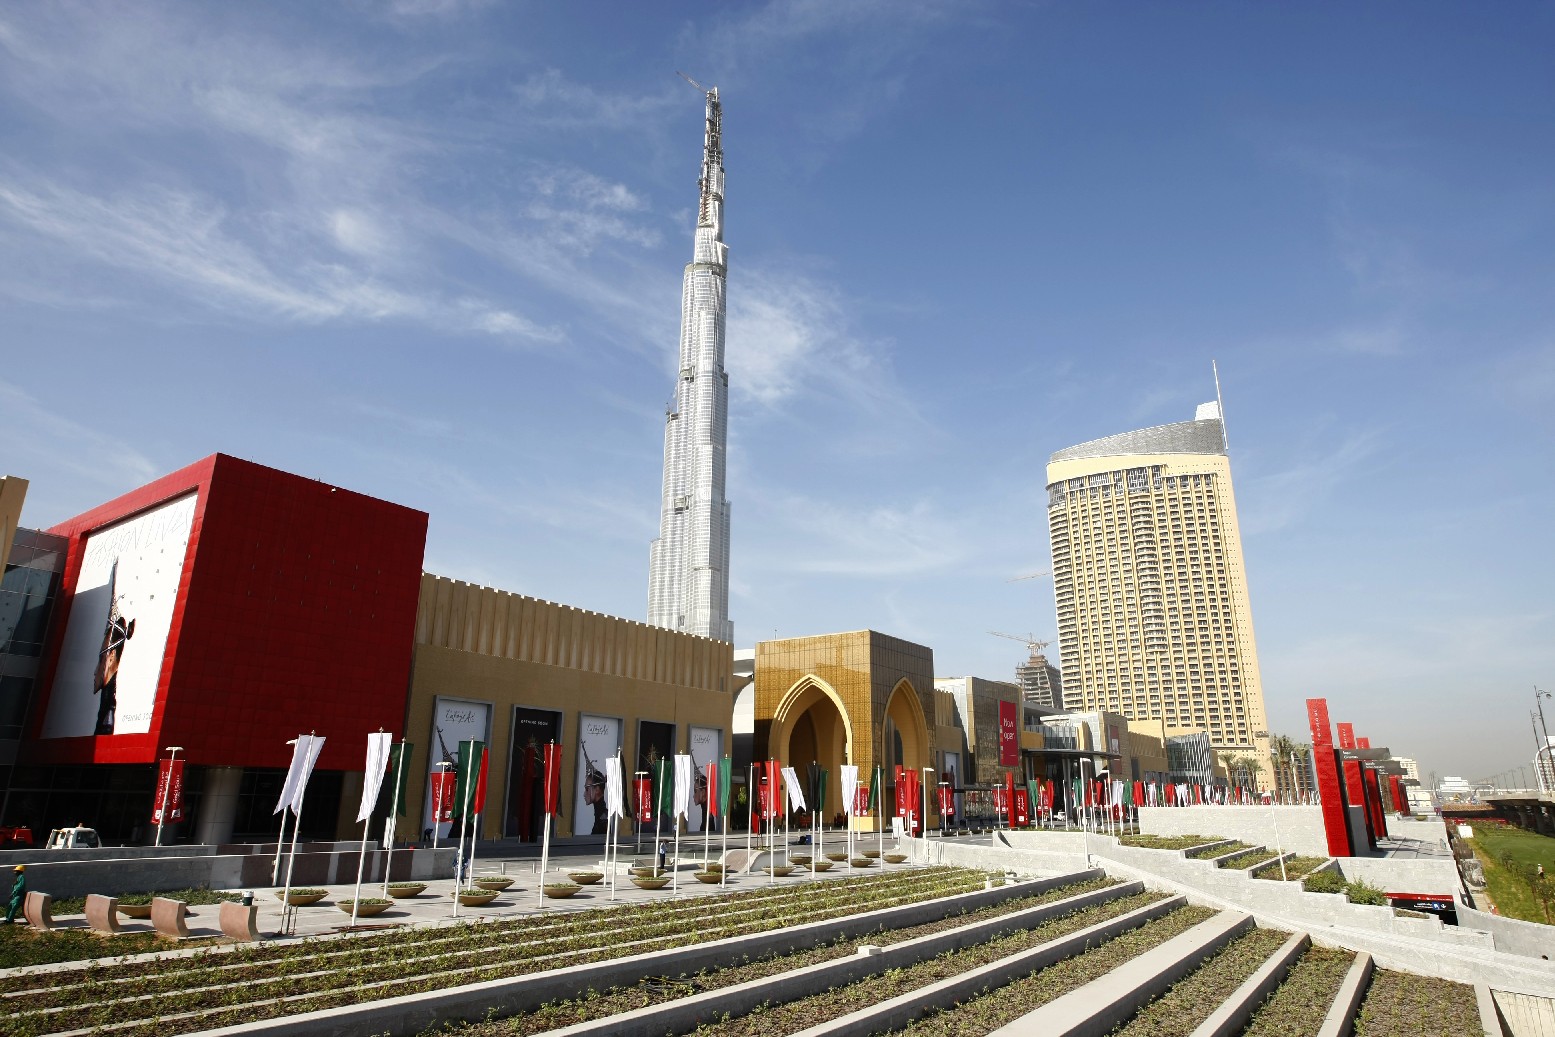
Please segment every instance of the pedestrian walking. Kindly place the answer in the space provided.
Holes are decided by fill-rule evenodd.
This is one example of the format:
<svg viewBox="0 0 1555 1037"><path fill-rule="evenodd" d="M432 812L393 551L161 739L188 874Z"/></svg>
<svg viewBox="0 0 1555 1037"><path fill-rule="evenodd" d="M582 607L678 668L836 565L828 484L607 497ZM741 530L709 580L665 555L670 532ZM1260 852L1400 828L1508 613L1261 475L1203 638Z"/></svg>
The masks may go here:
<svg viewBox="0 0 1555 1037"><path fill-rule="evenodd" d="M18 865L14 867L15 881L12 889L4 924L12 924L25 901L27 890L26 886L25 865Z"/></svg>

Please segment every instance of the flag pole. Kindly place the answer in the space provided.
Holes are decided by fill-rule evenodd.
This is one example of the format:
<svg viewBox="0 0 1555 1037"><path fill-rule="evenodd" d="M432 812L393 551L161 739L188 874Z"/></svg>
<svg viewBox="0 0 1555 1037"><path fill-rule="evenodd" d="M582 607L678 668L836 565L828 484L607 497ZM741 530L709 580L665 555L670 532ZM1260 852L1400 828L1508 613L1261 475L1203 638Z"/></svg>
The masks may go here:
<svg viewBox="0 0 1555 1037"><path fill-rule="evenodd" d="M546 745L542 758L542 765L544 769L544 779L542 785L542 793L544 797L545 817L543 832L542 855L539 878L537 885L537 905L544 910L544 895L545 875L548 868L548 857L552 820L551 804L552 756L556 743L551 742Z"/></svg>
<svg viewBox="0 0 1555 1037"><path fill-rule="evenodd" d="M397 814L399 803L399 794L405 762L406 750L403 738L396 768L394 790L391 803L391 809L385 823L385 839L387 851L383 882L383 896L387 897L391 871L394 836L394 828L397 824ZM434 831L434 846L437 823L435 802L433 809Z"/></svg>
<svg viewBox="0 0 1555 1037"><path fill-rule="evenodd" d="M463 801L458 804L459 812L459 843L455 865L455 882L453 916L459 918L459 894L462 887L463 856L465 833L468 820L468 807L473 800L472 773L471 775L473 759L465 761L466 773L463 787L464 795ZM473 757L473 751L469 754Z"/></svg>
<svg viewBox="0 0 1555 1037"><path fill-rule="evenodd" d="M671 865L672 885L672 893L678 894L678 865L680 838L681 818L672 807L672 825L674 829L674 860ZM680 770L677 765L676 771Z"/></svg>
<svg viewBox="0 0 1555 1037"><path fill-rule="evenodd" d="M283 806L281 813L281 822L275 859L272 868L272 886L280 885L280 863L285 844L285 832L287 815L290 807Z"/></svg>
<svg viewBox="0 0 1555 1037"><path fill-rule="evenodd" d="M729 811L726 804L732 803L732 788L720 789L720 825L721 841L720 888L726 887L727 867L728 856L727 851L728 817ZM724 781L724 773L720 760L719 775L721 784L726 785L732 784L732 765L729 770L729 781Z"/></svg>
<svg viewBox="0 0 1555 1037"><path fill-rule="evenodd" d="M754 762L752 762L749 771L747 792L748 807L747 828L747 846L746 871L750 871L750 863L752 855L752 831L756 816L756 792L754 784Z"/></svg>
<svg viewBox="0 0 1555 1037"><path fill-rule="evenodd" d="M365 857L370 834L371 810L368 810L368 817L363 820L363 836L359 859L359 865L354 894L350 926L354 929L357 923L363 877L365 866ZM364 801L365 799L365 784L372 777L364 771ZM368 756L371 760L373 744L370 736ZM374 807L376 803L377 790L374 794ZM384 733L381 726L378 733ZM379 777L380 781L382 776L380 771Z"/></svg>
<svg viewBox="0 0 1555 1037"><path fill-rule="evenodd" d="M877 832L877 852L883 858L883 797L884 773L883 768L877 768L877 780L874 784L881 787L875 788Z"/></svg>

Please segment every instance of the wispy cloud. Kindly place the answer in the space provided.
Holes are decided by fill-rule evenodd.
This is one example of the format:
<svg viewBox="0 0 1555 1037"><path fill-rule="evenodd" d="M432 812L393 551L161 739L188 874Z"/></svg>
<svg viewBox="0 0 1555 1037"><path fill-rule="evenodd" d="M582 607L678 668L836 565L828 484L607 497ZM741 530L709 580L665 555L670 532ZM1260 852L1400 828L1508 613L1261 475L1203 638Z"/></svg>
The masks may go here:
<svg viewBox="0 0 1555 1037"><path fill-rule="evenodd" d="M0 412L6 416L5 468L12 474L35 478L64 471L101 489L124 490L153 478L160 472L154 463L119 437L60 415L17 386L0 381Z"/></svg>
<svg viewBox="0 0 1555 1037"><path fill-rule="evenodd" d="M784 533L771 541L785 545L781 557L755 558L755 568L874 579L894 578L940 570L960 562L966 555L965 540L953 522L928 501L853 507L800 495L791 495L761 502L768 519L786 527Z"/></svg>
<svg viewBox="0 0 1555 1037"><path fill-rule="evenodd" d="M1300 460L1280 470L1258 474L1241 481L1238 495L1244 536L1273 533L1298 525L1308 513L1326 507L1340 487L1360 474L1375 458L1384 441L1380 429L1371 428L1353 432L1334 444L1319 447L1316 434L1310 437L1309 448L1296 451Z"/></svg>

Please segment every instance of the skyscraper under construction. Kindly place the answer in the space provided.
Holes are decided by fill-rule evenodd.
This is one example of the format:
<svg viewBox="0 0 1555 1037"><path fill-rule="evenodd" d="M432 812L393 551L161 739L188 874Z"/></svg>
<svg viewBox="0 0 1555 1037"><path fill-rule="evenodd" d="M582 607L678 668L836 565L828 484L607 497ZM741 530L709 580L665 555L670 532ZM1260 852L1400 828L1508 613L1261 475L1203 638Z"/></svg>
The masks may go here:
<svg viewBox="0 0 1555 1037"><path fill-rule="evenodd" d="M1110 710L1134 719L1163 719L1170 734L1205 731L1221 757L1253 757L1260 770L1268 767L1267 725L1238 523L1220 404L1200 405L1195 420L1124 433L1054 452L1048 465L1049 519L1065 704L1072 710Z"/></svg>
<svg viewBox="0 0 1555 1037"><path fill-rule="evenodd" d="M721 104L716 86L706 92L706 123L693 260L684 268L678 374L675 395L666 416L660 535L651 545L648 623L733 643L733 628L728 616L730 505L725 497L728 379L724 367L726 304L727 247L723 241L723 156L721 142Z"/></svg>

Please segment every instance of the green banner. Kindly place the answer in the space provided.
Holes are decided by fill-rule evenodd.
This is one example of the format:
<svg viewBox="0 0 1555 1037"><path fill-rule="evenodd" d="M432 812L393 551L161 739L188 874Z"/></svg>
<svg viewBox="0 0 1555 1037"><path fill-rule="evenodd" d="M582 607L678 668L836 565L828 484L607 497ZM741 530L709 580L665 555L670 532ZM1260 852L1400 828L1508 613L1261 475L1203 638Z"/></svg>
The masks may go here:
<svg viewBox="0 0 1555 1037"><path fill-rule="evenodd" d="M456 769L456 780L453 812L455 817L464 818L470 816L480 774L481 757L485 749L485 742L477 740L468 740L459 742Z"/></svg>
<svg viewBox="0 0 1555 1037"><path fill-rule="evenodd" d="M398 805L397 812L398 816L408 816L408 805L407 794L413 750L413 744L406 742L391 745L390 749L387 772L388 794Z"/></svg>
<svg viewBox="0 0 1555 1037"><path fill-rule="evenodd" d="M728 818L732 788L732 758L726 755L721 760L718 765L718 817L723 818Z"/></svg>
<svg viewBox="0 0 1555 1037"><path fill-rule="evenodd" d="M874 768L873 779L870 784L867 811L872 813L879 809L883 789L884 773L883 766L878 765Z"/></svg>
<svg viewBox="0 0 1555 1037"><path fill-rule="evenodd" d="M673 760L667 756L656 761L654 778L656 787L657 814L662 817L668 817L674 814L674 777Z"/></svg>

